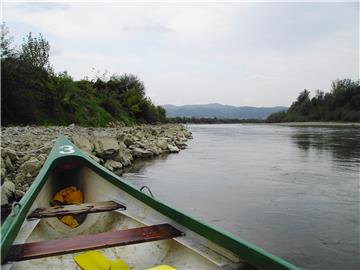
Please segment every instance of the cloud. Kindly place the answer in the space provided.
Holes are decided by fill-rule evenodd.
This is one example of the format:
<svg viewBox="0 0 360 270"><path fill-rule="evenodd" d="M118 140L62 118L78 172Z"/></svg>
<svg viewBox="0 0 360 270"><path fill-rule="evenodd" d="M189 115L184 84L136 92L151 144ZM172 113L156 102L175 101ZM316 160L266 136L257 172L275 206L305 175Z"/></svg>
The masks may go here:
<svg viewBox="0 0 360 270"><path fill-rule="evenodd" d="M35 2L27 3L25 2L21 3L17 2L11 3L6 3L6 5L12 5L18 10L29 12L49 11L60 10L67 10L71 8L71 6L67 4L63 3L55 2L57 3L43 2L39 2L33 1Z"/></svg>
<svg viewBox="0 0 360 270"><path fill-rule="evenodd" d="M52 45L51 58L57 71L67 70L77 79L91 74L92 67L112 73L128 72L136 74L145 82L148 94L158 104L170 103L177 104L218 102L227 104L267 106L274 105L289 105L303 88L328 90L331 80L344 77L358 78L359 73L358 34L359 16L358 3L212 3L121 3L63 3L59 5L37 3L33 6L29 3L16 4L4 3L4 19L9 23L10 29L17 37L29 31L42 32Z"/></svg>
<svg viewBox="0 0 360 270"><path fill-rule="evenodd" d="M127 25L122 27L122 30L126 32L154 32L165 33L173 31L168 27L161 25Z"/></svg>

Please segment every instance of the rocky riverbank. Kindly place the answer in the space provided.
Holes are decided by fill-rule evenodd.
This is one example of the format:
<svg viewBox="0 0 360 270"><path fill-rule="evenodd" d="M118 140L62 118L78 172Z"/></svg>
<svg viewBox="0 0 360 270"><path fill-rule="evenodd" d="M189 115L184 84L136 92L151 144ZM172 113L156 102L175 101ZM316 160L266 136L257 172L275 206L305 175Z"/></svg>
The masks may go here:
<svg viewBox="0 0 360 270"><path fill-rule="evenodd" d="M183 125L143 125L131 127L124 127L120 126L105 128L80 127L73 124L67 127L10 127L2 128L1 141L1 202L2 208L8 206L12 201L20 199L25 193L35 178L46 159L57 137L61 134L65 135L69 139L82 150L95 160L110 170L121 175L122 168L132 164L135 159L148 158L166 153L177 153L182 149L186 148L186 141L192 137L191 132L187 131Z"/></svg>

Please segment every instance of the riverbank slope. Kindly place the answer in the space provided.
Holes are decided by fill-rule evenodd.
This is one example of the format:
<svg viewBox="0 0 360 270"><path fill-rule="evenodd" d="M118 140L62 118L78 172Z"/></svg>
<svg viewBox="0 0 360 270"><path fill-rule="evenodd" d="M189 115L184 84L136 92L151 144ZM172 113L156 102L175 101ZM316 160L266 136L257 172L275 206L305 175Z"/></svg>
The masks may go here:
<svg viewBox="0 0 360 270"><path fill-rule="evenodd" d="M82 150L95 160L110 170L121 175L122 168L129 166L137 159L145 158L149 158L166 153L176 153L186 147L186 141L192 137L191 132L187 131L183 125L142 125L130 127L119 126L106 128L80 127L73 124L67 127L52 126L52 127L33 126L17 127L10 127L2 128L1 141L1 202L2 208L9 206L12 201L20 199L25 193L35 178L46 159L56 139L60 134L64 135Z"/></svg>

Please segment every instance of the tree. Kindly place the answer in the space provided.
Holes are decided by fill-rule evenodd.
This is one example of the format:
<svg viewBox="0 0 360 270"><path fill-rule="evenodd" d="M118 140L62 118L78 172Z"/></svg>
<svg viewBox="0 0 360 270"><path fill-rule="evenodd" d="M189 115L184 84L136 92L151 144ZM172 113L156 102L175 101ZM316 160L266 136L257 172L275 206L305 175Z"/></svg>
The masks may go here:
<svg viewBox="0 0 360 270"><path fill-rule="evenodd" d="M75 80L65 72L57 73L52 71L49 62L50 45L41 35L34 37L31 32L26 36L18 53L11 47L12 41L7 27L3 24L1 28L1 66L1 106L2 123L6 125L15 124L58 124L62 125L72 123L83 125L103 126L112 121L120 121L127 125L134 123L155 123L166 119L165 110L154 105L150 99L145 96L145 85L137 76L131 74L115 75L109 78L107 71L93 80L84 79L79 81Z"/></svg>
<svg viewBox="0 0 360 270"><path fill-rule="evenodd" d="M118 76L114 75L110 78L110 82L112 82L117 81L124 89L126 91L131 89L136 92L141 97L145 97L145 86L143 82L135 75L131 74L126 74L125 72L125 74Z"/></svg>
<svg viewBox="0 0 360 270"><path fill-rule="evenodd" d="M319 90L316 90L315 97L317 100L321 102L322 100L323 102L324 96L324 92Z"/></svg>
<svg viewBox="0 0 360 270"><path fill-rule="evenodd" d="M12 46L13 38L9 33L9 29L5 24L5 22L4 21L1 25L1 34L0 38L1 38L0 42L1 54L1 59L5 59L5 58L14 56L15 52L14 48Z"/></svg>
<svg viewBox="0 0 360 270"><path fill-rule="evenodd" d="M299 121L360 121L360 80L354 81L348 79L341 80L337 80L332 83L332 88L330 92L325 93L317 89L315 96L310 100L309 95L309 91L305 90L299 94L298 98L291 106L286 113L274 113L267 118L268 122Z"/></svg>
<svg viewBox="0 0 360 270"><path fill-rule="evenodd" d="M305 102L309 101L309 97L310 93L308 90L304 89L299 95L297 99L297 101L299 104L303 104Z"/></svg>
<svg viewBox="0 0 360 270"><path fill-rule="evenodd" d="M165 122L166 118L166 111L163 107L159 106L157 106L158 116L159 119L157 119L161 122Z"/></svg>
<svg viewBox="0 0 360 270"><path fill-rule="evenodd" d="M22 48L20 54L20 59L25 62L29 63L33 66L39 68L43 68L50 71L49 57L50 47L49 43L40 33L38 37L33 37L31 31L23 41Z"/></svg>

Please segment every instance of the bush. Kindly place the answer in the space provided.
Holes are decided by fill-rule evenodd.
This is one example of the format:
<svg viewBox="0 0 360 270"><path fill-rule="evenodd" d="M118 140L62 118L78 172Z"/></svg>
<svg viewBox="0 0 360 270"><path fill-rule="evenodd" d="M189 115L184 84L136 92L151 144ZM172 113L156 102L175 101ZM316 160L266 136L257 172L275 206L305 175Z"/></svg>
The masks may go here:
<svg viewBox="0 0 360 270"><path fill-rule="evenodd" d="M134 123L153 123L165 121L165 109L155 105L145 95L145 85L137 76L131 74L113 75L107 80L103 78L97 78L93 81L85 80L75 81L65 72L54 74L50 67L49 58L50 44L40 35L36 38L30 33L24 41L19 52L13 52L11 44L11 38L7 37L8 30L3 24L2 28L1 43L2 54L1 61L2 66L1 73L1 85L2 125L19 124L36 124L47 125L51 124L64 125L75 123L81 125L104 126L111 121L119 121L128 126Z"/></svg>
<svg viewBox="0 0 360 270"><path fill-rule="evenodd" d="M337 80L333 82L331 91L325 94L318 90L315 97L310 100L309 95L309 91L305 90L300 93L297 99L286 112L276 113L272 114L267 118L267 122L291 122L298 121L296 122L307 121L345 121L349 122L353 121L356 122L360 121L360 81L352 81L348 79L343 80Z"/></svg>

